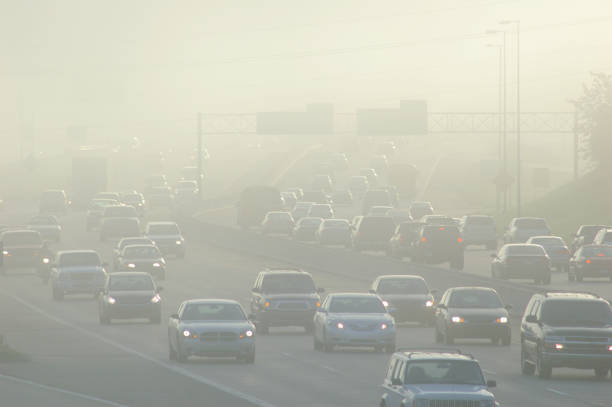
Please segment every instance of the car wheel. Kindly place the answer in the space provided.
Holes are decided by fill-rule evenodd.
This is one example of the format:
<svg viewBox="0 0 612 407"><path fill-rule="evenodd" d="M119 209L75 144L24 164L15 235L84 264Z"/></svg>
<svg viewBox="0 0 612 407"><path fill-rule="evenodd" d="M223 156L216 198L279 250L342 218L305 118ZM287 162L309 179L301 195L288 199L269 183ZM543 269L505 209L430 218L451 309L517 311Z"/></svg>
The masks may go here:
<svg viewBox="0 0 612 407"><path fill-rule="evenodd" d="M169 354L168 352L169 360L171 360L172 361L177 359L177 356L175 351L170 343L169 342L168 348Z"/></svg>
<svg viewBox="0 0 612 407"><path fill-rule="evenodd" d="M442 342L444 338L442 334L438 329L437 326L434 328L435 334L435 341L436 343L440 343Z"/></svg>
<svg viewBox="0 0 612 407"><path fill-rule="evenodd" d="M522 374L527 375L533 375L535 371L535 366L526 359L526 356L524 351L521 346L521 370Z"/></svg>
<svg viewBox="0 0 612 407"><path fill-rule="evenodd" d="M63 291L53 288L53 290L52 295L54 300L59 301L63 300L64 299L64 295Z"/></svg>
<svg viewBox="0 0 612 407"><path fill-rule="evenodd" d="M550 379L550 378L552 374L552 367L548 364L542 360L541 352L538 348L537 355L537 370L538 376L542 379Z"/></svg>
<svg viewBox="0 0 612 407"><path fill-rule="evenodd" d="M599 367L601 368L596 368L594 369L596 377L599 378L606 378L610 369L607 367Z"/></svg>

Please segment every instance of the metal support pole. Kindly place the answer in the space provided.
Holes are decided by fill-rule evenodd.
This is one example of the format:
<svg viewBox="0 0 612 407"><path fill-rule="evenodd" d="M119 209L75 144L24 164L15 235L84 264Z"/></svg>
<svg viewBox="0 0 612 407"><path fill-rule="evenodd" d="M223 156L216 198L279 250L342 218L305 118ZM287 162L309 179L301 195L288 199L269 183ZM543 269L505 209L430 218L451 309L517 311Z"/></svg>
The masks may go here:
<svg viewBox="0 0 612 407"><path fill-rule="evenodd" d="M506 71L507 73L506 64L506 32L502 30L503 46L503 102L502 131L502 135L503 143L502 141L503 165L503 173L505 177L507 174L507 127L506 123L507 109L507 90ZM507 213L508 201L508 186L504 186L503 195L503 213Z"/></svg>
<svg viewBox="0 0 612 407"><path fill-rule="evenodd" d="M203 148L202 141L203 143L202 136L202 114L199 112L197 116L197 163L198 173L197 177L198 191L200 200L202 200L203 195L202 174L203 174L202 169L202 160Z"/></svg>
<svg viewBox="0 0 612 407"><path fill-rule="evenodd" d="M574 180L578 179L579 175L579 145L578 122L578 115L576 111L574 115L573 134L573 152Z"/></svg>
<svg viewBox="0 0 612 407"><path fill-rule="evenodd" d="M520 86L520 22L516 20L517 58L517 65L516 69L517 79L517 110L516 114L517 116L516 120L517 134L517 187L517 216L521 216L521 131Z"/></svg>

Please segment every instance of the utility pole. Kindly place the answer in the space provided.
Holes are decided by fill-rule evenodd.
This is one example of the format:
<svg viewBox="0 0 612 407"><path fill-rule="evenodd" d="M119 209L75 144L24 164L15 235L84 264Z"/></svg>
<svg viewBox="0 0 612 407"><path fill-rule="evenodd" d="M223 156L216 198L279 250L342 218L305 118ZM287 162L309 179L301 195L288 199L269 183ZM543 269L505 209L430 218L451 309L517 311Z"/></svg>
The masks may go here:
<svg viewBox="0 0 612 407"><path fill-rule="evenodd" d="M200 200L201 201L203 197L203 193L202 188L203 188L202 181L202 160L203 148L202 141L203 143L202 136L202 115L200 111L197 115L197 160L198 176L197 180L198 188L198 192Z"/></svg>

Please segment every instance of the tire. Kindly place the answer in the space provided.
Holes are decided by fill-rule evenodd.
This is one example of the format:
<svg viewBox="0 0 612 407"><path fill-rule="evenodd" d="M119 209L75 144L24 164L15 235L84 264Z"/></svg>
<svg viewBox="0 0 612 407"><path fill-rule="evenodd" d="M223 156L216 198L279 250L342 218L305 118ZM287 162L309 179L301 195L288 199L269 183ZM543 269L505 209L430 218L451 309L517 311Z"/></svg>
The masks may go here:
<svg viewBox="0 0 612 407"><path fill-rule="evenodd" d="M530 376L534 374L535 372L535 365L527 361L525 355L524 351L521 346L521 374Z"/></svg>
<svg viewBox="0 0 612 407"><path fill-rule="evenodd" d="M334 345L329 343L328 343L327 339L326 334L324 334L322 347L323 345L323 351L327 353L332 352L334 348Z"/></svg>
<svg viewBox="0 0 612 407"><path fill-rule="evenodd" d="M542 379L550 379L550 378L552 374L552 367L541 360L541 353L540 349L538 349L537 354L537 370L538 376Z"/></svg>
<svg viewBox="0 0 612 407"><path fill-rule="evenodd" d="M64 298L64 293L61 291L57 289L53 288L52 295L54 300L57 301L62 301Z"/></svg>
<svg viewBox="0 0 612 407"><path fill-rule="evenodd" d="M177 355L175 351L172 347L170 343L169 342L168 349L169 351L168 356L170 361L173 361L177 359Z"/></svg>
<svg viewBox="0 0 612 407"><path fill-rule="evenodd" d="M603 379L607 377L610 369L608 367L604 367L602 368L596 368L594 369L596 377L599 378Z"/></svg>

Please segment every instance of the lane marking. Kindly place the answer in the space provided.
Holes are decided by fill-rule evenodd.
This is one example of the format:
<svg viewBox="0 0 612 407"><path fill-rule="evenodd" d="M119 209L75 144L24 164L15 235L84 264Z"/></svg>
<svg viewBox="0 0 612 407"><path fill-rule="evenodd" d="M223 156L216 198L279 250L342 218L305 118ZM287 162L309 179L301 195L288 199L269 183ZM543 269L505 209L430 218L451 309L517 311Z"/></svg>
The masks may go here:
<svg viewBox="0 0 612 407"><path fill-rule="evenodd" d="M566 397L570 395L567 393L562 392L558 390L551 388L546 388L547 391L557 394L557 395L566 396Z"/></svg>
<svg viewBox="0 0 612 407"><path fill-rule="evenodd" d="M32 304L18 296L10 294L2 291L3 294L8 296L37 313L48 319L70 328L84 335L91 337L118 349L155 364L166 369L192 379L197 382L204 384L259 407L277 407L269 402L261 400L254 396L242 392L232 388L213 381L204 377L191 372L189 370L167 363L98 334L94 332L67 321L55 316Z"/></svg>
<svg viewBox="0 0 612 407"><path fill-rule="evenodd" d="M54 392L64 394L75 397L115 407L129 407L126 405L108 400L103 399L81 393L75 392L52 386L47 385L16 377L7 375L0 374L0 379L13 382L27 385Z"/></svg>

